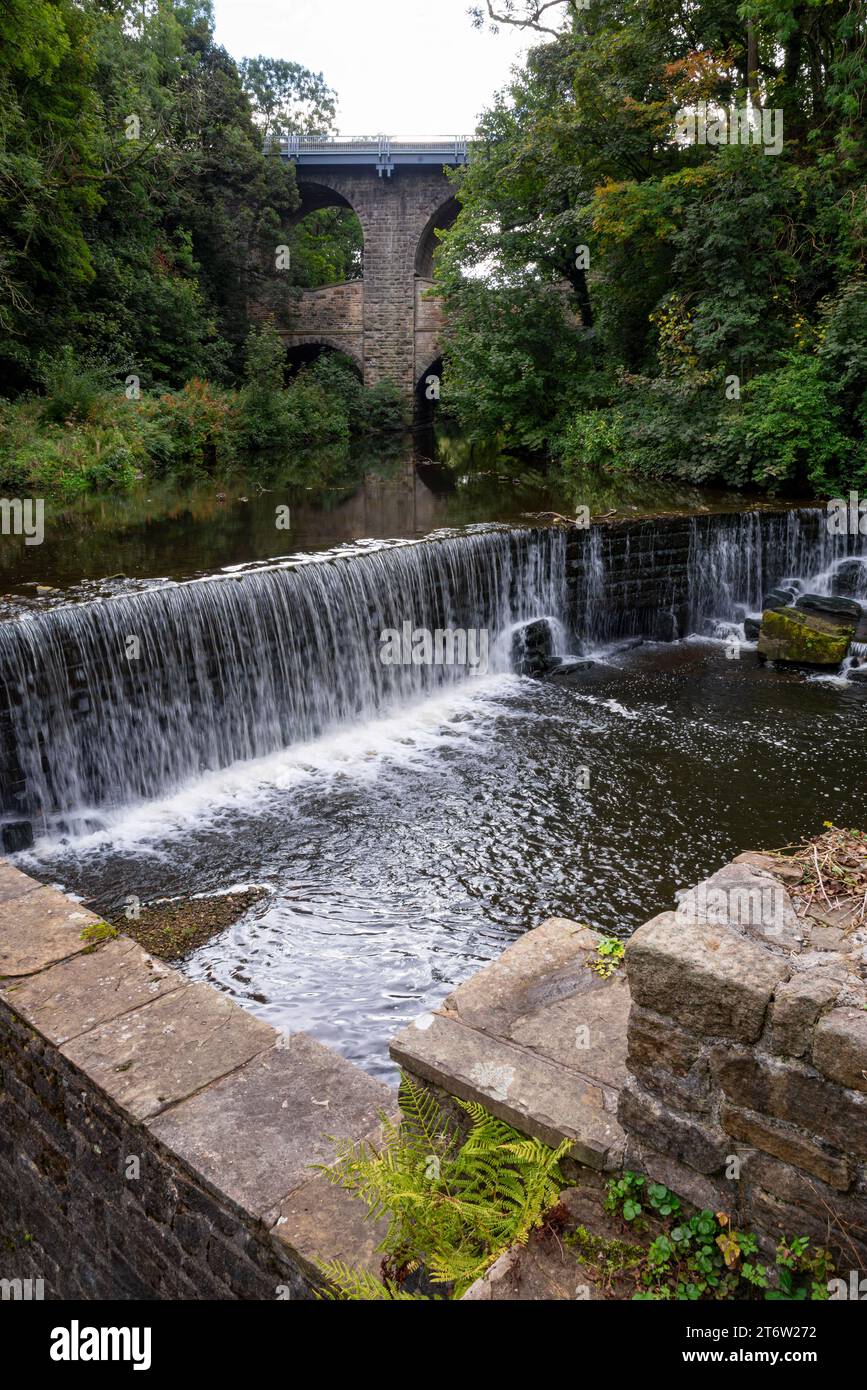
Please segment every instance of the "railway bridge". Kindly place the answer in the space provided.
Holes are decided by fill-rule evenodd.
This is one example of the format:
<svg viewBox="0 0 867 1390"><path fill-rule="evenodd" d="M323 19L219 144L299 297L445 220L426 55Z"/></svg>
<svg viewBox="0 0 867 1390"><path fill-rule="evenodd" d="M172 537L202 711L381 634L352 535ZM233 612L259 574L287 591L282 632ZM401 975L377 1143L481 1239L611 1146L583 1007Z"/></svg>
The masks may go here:
<svg viewBox="0 0 867 1390"><path fill-rule="evenodd" d="M302 203L296 218L328 206L350 207L359 218L364 237L363 279L304 291L282 330L287 347L325 346L341 350L357 364L367 386L390 378L411 395L440 358L442 303L424 293L432 287L436 231L450 225L459 211L445 170L467 162L467 141L462 138L411 140L337 140L293 136L281 143L281 156L294 163Z"/></svg>

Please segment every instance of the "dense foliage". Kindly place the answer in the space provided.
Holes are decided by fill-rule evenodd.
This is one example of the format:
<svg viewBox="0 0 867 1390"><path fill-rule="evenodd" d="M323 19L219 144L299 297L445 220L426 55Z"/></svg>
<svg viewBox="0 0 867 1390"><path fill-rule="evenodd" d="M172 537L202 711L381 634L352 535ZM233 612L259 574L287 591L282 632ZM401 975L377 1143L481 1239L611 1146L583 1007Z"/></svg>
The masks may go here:
<svg viewBox="0 0 867 1390"><path fill-rule="evenodd" d="M438 274L451 319L442 399L475 438L497 433L507 443L554 453L572 480L590 465L655 477L822 491L867 485L867 281L865 274L864 18L860 7L843 0L643 0L594 0L543 5L505 0L476 15L544 31L522 71L482 119L477 156L455 177L462 213L440 249ZM750 92L756 110L782 112L783 148L771 154L762 143L689 143L683 113L745 108Z"/></svg>
<svg viewBox="0 0 867 1390"><path fill-rule="evenodd" d="M225 432L221 423L236 417L232 392L240 387L237 446L245 440L280 446L328 442L348 426L340 401L326 427L321 397L330 387L300 381L257 440L249 421L254 323L298 289L359 275L361 238L356 218L343 209L326 209L298 222L300 201L292 166L280 158L275 140L283 132L329 129L334 118L335 98L322 77L290 62L253 58L239 66L214 40L211 0L5 0L0 6L0 398L0 470L5 484L28 477L66 490L123 480L136 470L187 453L212 405L214 434L201 439L200 460L222 448ZM294 401L301 414L290 423L285 410ZM340 399L347 393L346 372L339 373Z"/></svg>
<svg viewBox="0 0 867 1390"><path fill-rule="evenodd" d="M399 439L405 423L401 395L389 382L365 390L352 367L338 357L324 356L285 383L283 345L272 325L252 330L246 343L243 385L235 390L194 376L180 388L147 392L134 401L110 384L111 371L81 366L67 347L47 360L45 395L33 394L14 403L0 401L0 482L12 493L74 497L86 492L125 489L141 478L173 476L202 468L220 473L255 456L260 470L279 470L283 481L323 484L347 481L350 456L361 469L366 447L382 452L388 433Z"/></svg>

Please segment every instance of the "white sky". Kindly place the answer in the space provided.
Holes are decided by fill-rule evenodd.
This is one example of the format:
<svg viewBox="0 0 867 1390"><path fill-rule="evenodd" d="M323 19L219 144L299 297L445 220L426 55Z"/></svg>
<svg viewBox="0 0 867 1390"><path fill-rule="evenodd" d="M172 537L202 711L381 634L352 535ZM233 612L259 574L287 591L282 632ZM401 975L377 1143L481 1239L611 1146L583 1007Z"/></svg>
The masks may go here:
<svg viewBox="0 0 867 1390"><path fill-rule="evenodd" d="M512 64L525 52L531 37L506 27L498 35L473 30L467 11L471 0L215 0L216 38L236 59L262 54L294 61L322 74L339 95L338 126L341 135L471 135L478 115L505 84Z"/></svg>

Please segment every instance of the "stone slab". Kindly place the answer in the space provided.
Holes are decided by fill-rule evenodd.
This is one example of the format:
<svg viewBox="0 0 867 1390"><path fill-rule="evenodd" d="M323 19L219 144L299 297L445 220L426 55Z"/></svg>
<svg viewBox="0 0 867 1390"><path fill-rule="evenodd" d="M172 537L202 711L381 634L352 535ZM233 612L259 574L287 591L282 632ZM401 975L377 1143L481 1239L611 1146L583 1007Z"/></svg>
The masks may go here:
<svg viewBox="0 0 867 1390"><path fill-rule="evenodd" d="M852 1008L837 1008L824 1015L816 1027L813 1044L813 1062L829 1078L850 1089L867 1093L867 1010Z"/></svg>
<svg viewBox="0 0 867 1390"><path fill-rule="evenodd" d="M92 947L92 943L81 939L81 932L101 920L91 912L73 902L65 895L47 887L39 887L6 900L0 907L0 978L20 977L33 974Z"/></svg>
<svg viewBox="0 0 867 1390"><path fill-rule="evenodd" d="M825 968L817 966L797 973L777 987L771 1009L771 1038L775 1052L795 1057L802 1057L809 1054L813 1029L823 1009L830 1007L843 987L847 974L841 963L833 961Z"/></svg>
<svg viewBox="0 0 867 1390"><path fill-rule="evenodd" d="M631 1138L636 1136L654 1148L668 1152L675 1158L702 1174L711 1175L721 1171L731 1146L725 1134L712 1121L702 1122L693 1114L675 1112L670 1105L648 1092L635 1077L630 1077L620 1094L618 1115Z"/></svg>
<svg viewBox="0 0 867 1390"><path fill-rule="evenodd" d="M388 1087L304 1033L288 1036L233 1073L177 1106L147 1121L148 1129L202 1179L242 1207L273 1226L288 1195L311 1180L313 1165L333 1162L335 1149L328 1137L353 1138L372 1132L381 1112L394 1110L394 1094Z"/></svg>
<svg viewBox="0 0 867 1390"><path fill-rule="evenodd" d="M464 983L445 1000L441 1011L492 1037L508 1040L613 1088L621 1086L626 1078L626 1026L630 1003L627 981L622 973L603 980L588 965L595 957L601 934L568 919L552 918L515 941L503 954Z"/></svg>
<svg viewBox="0 0 867 1390"><path fill-rule="evenodd" d="M52 1043L59 1046L77 1036L146 1004L173 990L186 987L184 977L161 962L149 956L134 941L121 937L106 942L89 952L84 952L34 975L0 985L0 994L15 1011Z"/></svg>
<svg viewBox="0 0 867 1390"><path fill-rule="evenodd" d="M720 1112L720 1123L725 1132L734 1138L775 1157L815 1175L837 1190L848 1191L853 1181L853 1167L844 1157L804 1136L788 1126L775 1123L761 1116L723 1102Z"/></svg>
<svg viewBox="0 0 867 1390"><path fill-rule="evenodd" d="M679 920L731 927L755 940L792 953L800 953L805 930L792 905L788 892L776 876L747 866L729 864L681 896L676 915Z"/></svg>
<svg viewBox="0 0 867 1390"><path fill-rule="evenodd" d="M758 1114L788 1122L795 1118L801 1128L859 1161L867 1160L867 1098L861 1093L836 1086L808 1067L793 1061L782 1062L772 1058L719 1046L711 1052L711 1066L728 1099L735 1105L749 1109Z"/></svg>
<svg viewBox="0 0 867 1390"><path fill-rule="evenodd" d="M681 1027L700 1036L719 1036L751 1042L759 1037L775 986L791 974L787 960L725 926L684 920L675 912L665 912L638 929L627 944L625 960L632 998L642 1007L671 1018Z"/></svg>
<svg viewBox="0 0 867 1390"><path fill-rule="evenodd" d="M39 889L42 885L36 880L19 871L5 859L0 859L0 904L19 898L25 894Z"/></svg>
<svg viewBox="0 0 867 1390"><path fill-rule="evenodd" d="M796 883L800 882L803 876L803 869L801 865L789 862L781 856L767 854L757 851L746 851L736 856L731 862L737 865L746 865L750 868L767 872L784 882Z"/></svg>
<svg viewBox="0 0 867 1390"><path fill-rule="evenodd" d="M408 1071L462 1099L476 1101L505 1122L555 1148L564 1139L572 1140L572 1155L581 1162L598 1169L615 1167L622 1151L623 1135L614 1114L607 1109L604 1087L558 1063L509 1042L484 1034L445 1014L424 1015L394 1038L389 1049L394 1060Z"/></svg>
<svg viewBox="0 0 867 1390"><path fill-rule="evenodd" d="M383 1256L379 1248L388 1231L389 1221L385 1216L372 1220L365 1204L353 1193L330 1182L324 1174L318 1174L290 1194L280 1206L280 1212L271 1234L278 1246L305 1266L313 1274L318 1274L318 1261L340 1261L355 1269L362 1269L380 1277ZM365 1140L375 1148L379 1146L380 1130L376 1130ZM397 1115L393 1117L396 1124L401 1118Z"/></svg>
<svg viewBox="0 0 867 1390"><path fill-rule="evenodd" d="M130 1114L141 1120L185 1098L235 1069L274 1044L275 1031L206 984L187 985L77 1037L60 1048L63 1055L78 1067Z"/></svg>

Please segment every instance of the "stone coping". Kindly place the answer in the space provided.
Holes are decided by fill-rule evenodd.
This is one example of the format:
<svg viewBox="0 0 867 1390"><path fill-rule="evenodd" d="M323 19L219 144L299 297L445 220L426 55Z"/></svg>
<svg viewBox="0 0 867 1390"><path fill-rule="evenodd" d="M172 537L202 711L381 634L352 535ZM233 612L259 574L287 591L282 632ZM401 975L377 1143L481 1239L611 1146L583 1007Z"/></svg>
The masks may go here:
<svg viewBox="0 0 867 1390"><path fill-rule="evenodd" d="M504 1121L553 1147L569 1138L572 1158L589 1167L614 1171L621 1163L625 1139L616 1114L620 1089L626 1081L626 1023L630 1003L628 986L623 972L604 980L589 967L596 961L601 934L568 919L551 918L510 945L502 955L456 989L435 1013L423 1015L393 1039L390 1050L392 1058L411 1073L452 1096L479 1102Z"/></svg>
<svg viewBox="0 0 867 1390"><path fill-rule="evenodd" d="M62 893L40 884L0 859L0 1033L5 1008L60 1055L89 1086L132 1123L142 1126L153 1140L202 1185L236 1211L239 1221L263 1227L280 1255L298 1267L309 1288L321 1283L315 1261L339 1259L356 1266L379 1268L375 1248L384 1233L381 1223L371 1223L362 1202L332 1185L313 1166L334 1161L331 1138L376 1140L380 1115L395 1111L393 1090L304 1033L282 1034L208 985L192 983L112 929L104 936L100 919Z"/></svg>

